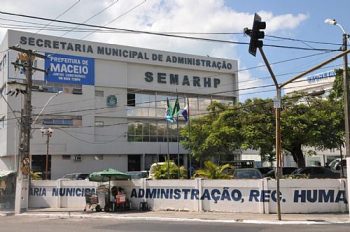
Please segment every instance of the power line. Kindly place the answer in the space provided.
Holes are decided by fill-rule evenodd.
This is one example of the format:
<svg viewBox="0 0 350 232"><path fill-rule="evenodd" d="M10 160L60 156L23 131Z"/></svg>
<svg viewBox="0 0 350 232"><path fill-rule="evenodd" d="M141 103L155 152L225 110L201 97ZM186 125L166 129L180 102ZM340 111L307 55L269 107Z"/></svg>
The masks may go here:
<svg viewBox="0 0 350 232"><path fill-rule="evenodd" d="M107 107L102 107L96 108L98 107L84 109L80 109L67 111L57 111L50 112L46 115L68 114L71 113L78 113L91 111L102 110L111 109L109 110L115 111L116 108L112 108L105 106ZM268 84L270 85L257 86L249 87L242 89L226 91L213 93L214 94L222 93L235 92L255 89L272 87L275 85L271 84ZM260 93L267 92L271 92L275 90L268 90L266 91L260 91L251 93L239 94L242 95L247 95ZM94 115L99 114L107 113L109 112L104 112L96 113L98 112L94 112L91 114L81 114L80 116L92 115L93 113ZM156 101L151 101L140 103L138 104L144 104L158 102L162 102L165 100L160 100ZM286 87L282 89L291 89L298 88L301 86L297 86L295 87ZM129 105L118 106L120 110L125 110L125 109L120 107L126 107ZM308 81L306 80L300 80L293 82L295 83ZM318 82L313 84L309 84L309 87L313 85L318 86ZM7 118L6 121L12 120L15 118ZM165 109L163 108L155 108L158 109ZM66 128L73 128L71 127L63 127ZM174 100L175 98L174 99L170 99L170 100ZM148 108L150 107L146 107L144 108ZM18 116L17 118L14 119L18 119Z"/></svg>
<svg viewBox="0 0 350 232"><path fill-rule="evenodd" d="M128 14L140 6L144 4L147 0L144 0L144 1L131 8L125 12L116 17L107 23L102 26L106 26L114 22L124 16ZM80 38L80 39L84 39L88 37L92 34L98 31L99 30L95 30L86 35Z"/></svg>
<svg viewBox="0 0 350 232"><path fill-rule="evenodd" d="M111 140L109 140L102 142L94 142L82 139L73 135L70 133L66 131L62 128L56 128L55 126L55 129L59 130L71 137L76 139L82 142L92 144L106 144L114 142L118 140L120 140L118 139L125 136L123 135L121 135Z"/></svg>
<svg viewBox="0 0 350 232"><path fill-rule="evenodd" d="M118 0L113 0L113 2L98 12L87 19L85 20L81 23L79 24L83 25L87 22L101 14L105 11L110 8L114 5L120 1ZM73 31L80 26L78 24L77 26L69 31L68 31L61 35L62 36L63 36Z"/></svg>
<svg viewBox="0 0 350 232"><path fill-rule="evenodd" d="M253 82L258 80L262 80L271 79L271 76L265 76L263 77L257 77L253 79L248 80L244 80L237 82L240 84L248 82ZM275 75L279 77L283 76L295 74L298 74L304 71L307 71L305 70L301 71L299 71L284 73L277 74ZM334 68L341 68L341 66L343 65L340 64L336 65L326 66L319 69L320 70Z"/></svg>
<svg viewBox="0 0 350 232"><path fill-rule="evenodd" d="M173 31L164 31L160 32L153 32L156 33L160 33L170 35L227 35L243 35L243 32L195 32ZM315 41L299 39L270 35L264 35L267 37L276 38L282 40L288 40L297 42L318 44L329 45L341 46L343 44L337 43ZM135 33L135 31L119 31L122 29L116 28L111 28L107 30L91 29L84 28L86 29L80 29L79 32L88 32L92 33L96 32L101 33ZM144 1L122 14L118 16L114 19L106 24L102 26L94 25L88 25L90 26L103 27L113 22L141 5L148 0L144 0ZM6 19L2 18L2 20L13 21L36 25L41 25L45 26L50 24L42 24L31 22L15 20ZM57 26L56 29L60 31L65 30L65 31L70 30L77 28L78 27L67 27ZM46 18L46 19L42 18L42 20L47 20L52 21L54 20ZM17 28L25 29L27 27L22 26ZM5 14L8 12L0 12L1 13ZM58 17L62 16L64 14L60 14ZM140 31L141 34L146 31ZM62 23L70 23L65 21ZM53 26L50 30L54 30ZM85 38L89 35L82 37ZM270 46L269 44L264 46ZM11 26L16 26L15 24ZM231 40L227 42L232 42ZM25 15L29 17L31 16ZM12 13L7 13L10 14Z"/></svg>
<svg viewBox="0 0 350 232"><path fill-rule="evenodd" d="M309 55L293 58L291 58L284 60L274 62L270 63L270 65L274 65L287 62L291 61L295 61L295 60L307 58L320 55L327 54L332 52L336 52L334 51L322 51L324 52ZM237 72L245 71L254 69L258 68L265 67L265 65L257 65L259 66L255 66L247 68L237 70Z"/></svg>
<svg viewBox="0 0 350 232"><path fill-rule="evenodd" d="M62 16L68 12L69 11L81 1L79 0L78 0L70 6L55 18L56 19L60 18ZM48 26L52 23L54 22L49 22L49 23L44 26L44 27L40 29L36 32L34 33L36 34L38 33Z"/></svg>
<svg viewBox="0 0 350 232"><path fill-rule="evenodd" d="M337 43L323 42L317 41L305 40L292 38L288 37L284 37L271 35L264 35L267 37L275 38L285 40L293 41L298 42L302 42L316 44L329 45L333 45L340 46L343 44Z"/></svg>
<svg viewBox="0 0 350 232"><path fill-rule="evenodd" d="M75 25L79 26L83 26L97 28L117 30L135 33L140 34L144 34L151 35L168 37L195 40L211 42L225 43L234 44L247 45L250 43L246 42L243 42L224 40L204 38L199 37L195 37L176 35L172 35L163 33L146 31L121 28L117 28L102 26L95 25L91 24L71 22L62 20L52 19L42 17L20 14L1 11L0 10L0 14L10 15L13 16L22 17L40 20L50 21L55 22ZM292 46L276 45L272 45L266 44L263 46L268 47L280 48L291 49L311 51L340 51L340 49L336 49L312 48L298 47Z"/></svg>

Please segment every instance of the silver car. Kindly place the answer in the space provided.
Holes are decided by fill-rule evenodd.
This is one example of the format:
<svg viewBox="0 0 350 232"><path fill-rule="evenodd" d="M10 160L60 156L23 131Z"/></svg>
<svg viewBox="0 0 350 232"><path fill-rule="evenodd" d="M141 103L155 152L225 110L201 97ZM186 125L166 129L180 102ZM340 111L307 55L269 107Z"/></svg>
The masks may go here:
<svg viewBox="0 0 350 232"><path fill-rule="evenodd" d="M254 168L244 168L240 169L235 169L233 174L233 178L236 179L262 179L263 177L263 176L259 170Z"/></svg>

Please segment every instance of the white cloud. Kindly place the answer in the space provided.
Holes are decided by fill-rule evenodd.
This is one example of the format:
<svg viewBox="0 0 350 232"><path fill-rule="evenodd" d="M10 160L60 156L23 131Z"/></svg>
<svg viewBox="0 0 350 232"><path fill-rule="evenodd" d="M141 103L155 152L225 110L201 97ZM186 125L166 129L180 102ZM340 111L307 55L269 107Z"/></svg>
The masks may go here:
<svg viewBox="0 0 350 232"><path fill-rule="evenodd" d="M274 16L273 13L269 12L261 11L263 12L259 12L259 15L264 19L262 20L266 21L267 26L266 31L269 32L273 32L287 30L291 30L296 28L304 21L308 18L308 15L299 13L300 14L295 15L291 14L278 15Z"/></svg>

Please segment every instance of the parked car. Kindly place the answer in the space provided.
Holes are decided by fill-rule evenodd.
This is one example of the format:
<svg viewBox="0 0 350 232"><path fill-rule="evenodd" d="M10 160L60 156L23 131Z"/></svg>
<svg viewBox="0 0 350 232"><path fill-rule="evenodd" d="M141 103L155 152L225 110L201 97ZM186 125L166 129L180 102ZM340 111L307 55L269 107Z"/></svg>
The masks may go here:
<svg viewBox="0 0 350 232"><path fill-rule="evenodd" d="M296 167L282 167L282 176L286 176L291 174L291 173L297 169ZM275 169L274 169L270 171L263 177L266 177L275 178L276 174L276 173Z"/></svg>
<svg viewBox="0 0 350 232"><path fill-rule="evenodd" d="M62 178L59 179L74 180L84 180L88 178L89 176L89 174L83 173L72 173L64 175Z"/></svg>
<svg viewBox="0 0 350 232"><path fill-rule="evenodd" d="M306 176L309 178L329 178L333 179L340 178L340 174L338 173L336 173L327 168L324 167L313 166L309 167L299 168L292 172L291 175L292 176L296 177L301 176L299 177Z"/></svg>
<svg viewBox="0 0 350 232"><path fill-rule="evenodd" d="M259 179L263 178L263 176L259 170L255 168L243 168L241 169L234 169L233 176L234 179Z"/></svg>
<svg viewBox="0 0 350 232"><path fill-rule="evenodd" d="M148 171L130 171L125 173L127 174L132 178L130 179L135 179L148 178Z"/></svg>
<svg viewBox="0 0 350 232"><path fill-rule="evenodd" d="M273 168L271 167L259 167L255 169L258 169L261 173L265 178L265 176L266 174L273 170Z"/></svg>
<svg viewBox="0 0 350 232"><path fill-rule="evenodd" d="M330 170L336 173L342 174L342 168L343 166L343 171L344 177L347 177L347 168L346 159L342 159L338 158L336 159L331 162L330 162L329 166Z"/></svg>

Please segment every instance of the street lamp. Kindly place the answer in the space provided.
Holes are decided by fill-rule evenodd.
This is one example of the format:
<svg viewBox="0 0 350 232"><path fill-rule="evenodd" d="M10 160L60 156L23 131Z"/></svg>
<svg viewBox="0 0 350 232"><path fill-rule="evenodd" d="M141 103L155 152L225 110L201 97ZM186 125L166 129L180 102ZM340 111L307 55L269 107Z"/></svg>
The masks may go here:
<svg viewBox="0 0 350 232"><path fill-rule="evenodd" d="M45 109L48 105L54 98L60 94L64 93L62 92L64 91L58 91L57 93L50 97L41 110L37 115L34 120L33 119L32 125L34 125Z"/></svg>
<svg viewBox="0 0 350 232"><path fill-rule="evenodd" d="M349 105L350 99L349 92L350 94L349 86L349 82L347 73L348 65L348 59L347 54L343 56L343 82L344 102L344 106L345 128L345 137L346 141L345 142L346 152L345 154L347 166L350 167L350 138L349 133L350 119L349 117L350 113L350 109ZM342 25L338 23L335 19L326 19L324 22L331 25L335 25L339 27L342 31L343 35L342 46L342 50L345 51L347 50L347 44L349 37L349 36L344 29ZM348 168L347 169L347 181L348 195L348 199L350 199L350 169ZM349 217L350 215L350 209L349 211Z"/></svg>
<svg viewBox="0 0 350 232"><path fill-rule="evenodd" d="M48 178L48 167L49 165L48 166L49 161L48 163L49 157L49 142L51 137L53 133L53 129L49 128L41 128L42 136L46 136L47 137L46 140L46 149L45 166L45 180L49 179Z"/></svg>
<svg viewBox="0 0 350 232"><path fill-rule="evenodd" d="M49 146L49 140L52 135L53 131L53 129L49 128L47 129L41 128L42 136L46 135L47 136L46 147L47 145L45 163L45 178L47 181L48 177L48 164ZM52 96L51 96L45 104L32 122L32 125L34 125L37 121L45 109L54 98L63 93L63 91L59 91ZM31 133L31 137L32 135L35 129L32 129Z"/></svg>

